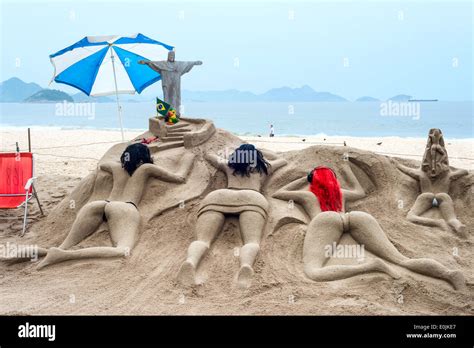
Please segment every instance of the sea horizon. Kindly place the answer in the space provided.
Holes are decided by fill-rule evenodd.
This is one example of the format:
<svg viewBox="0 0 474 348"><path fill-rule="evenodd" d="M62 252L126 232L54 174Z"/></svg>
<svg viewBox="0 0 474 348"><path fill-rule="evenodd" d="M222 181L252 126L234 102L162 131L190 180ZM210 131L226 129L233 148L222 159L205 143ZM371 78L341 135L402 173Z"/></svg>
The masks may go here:
<svg viewBox="0 0 474 348"><path fill-rule="evenodd" d="M410 103L413 108L409 109L399 108L398 113L389 102L300 102L296 103L278 102L194 102L184 103L184 117L211 119L217 127L241 136L268 136L270 124L274 124L276 136L292 136L296 137L313 136L380 137L425 138L430 128L440 128L448 139L474 139L472 114L474 109L474 102L447 102L439 101L430 103ZM89 103L88 108L66 110L64 102L58 103L0 103L0 126L2 130L11 127L58 127L62 129L81 129L120 130L116 103ZM135 131L144 131L148 129L148 119L155 115L155 104L151 102L125 102L121 104L124 130ZM392 102L399 106L404 103Z"/></svg>

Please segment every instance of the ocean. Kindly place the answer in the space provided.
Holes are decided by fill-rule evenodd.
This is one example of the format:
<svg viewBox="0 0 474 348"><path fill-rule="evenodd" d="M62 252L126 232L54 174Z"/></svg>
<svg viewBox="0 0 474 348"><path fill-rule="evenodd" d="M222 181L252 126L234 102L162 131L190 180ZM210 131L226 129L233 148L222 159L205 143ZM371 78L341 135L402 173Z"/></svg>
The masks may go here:
<svg viewBox="0 0 474 348"><path fill-rule="evenodd" d="M446 137L460 139L473 138L474 129L473 118L474 102L459 102L326 102L282 103L278 102L232 103L191 102L184 104L184 113L187 117L206 118L213 120L216 126L239 135L268 135L270 124L274 125L276 136L321 135L353 136L370 137L375 136L426 137L430 128L440 128ZM0 127L19 127L50 126L70 128L119 129L117 106L113 103L75 104L59 103L55 104L3 103L0 106ZM122 103L123 128L136 130L148 128L148 118L156 114L153 102L128 103Z"/></svg>

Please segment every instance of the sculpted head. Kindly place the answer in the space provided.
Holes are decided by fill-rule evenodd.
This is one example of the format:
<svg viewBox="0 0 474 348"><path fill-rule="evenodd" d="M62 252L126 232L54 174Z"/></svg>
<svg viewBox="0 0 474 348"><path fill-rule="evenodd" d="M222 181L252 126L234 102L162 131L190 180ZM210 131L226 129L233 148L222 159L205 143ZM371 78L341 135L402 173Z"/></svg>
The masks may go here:
<svg viewBox="0 0 474 348"><path fill-rule="evenodd" d="M170 62L174 62L175 60L175 51L169 51L168 54L168 61Z"/></svg>
<svg viewBox="0 0 474 348"><path fill-rule="evenodd" d="M136 143L128 146L122 154L120 159L122 164L122 168L127 171L127 173L131 176L137 168L141 165L145 163L154 163L150 153L149 148L145 145L140 143Z"/></svg>
<svg viewBox="0 0 474 348"><path fill-rule="evenodd" d="M261 151L258 150L254 145L250 144L241 144L229 157L228 166L234 170L233 173L235 175L248 176L255 171L261 174L268 174L268 166L271 166L265 159Z"/></svg>
<svg viewBox="0 0 474 348"><path fill-rule="evenodd" d="M432 177L436 177L441 174L449 170L449 162L442 132L439 128L432 128L429 132L427 143L424 154L422 162L422 170L427 173Z"/></svg>
<svg viewBox="0 0 474 348"><path fill-rule="evenodd" d="M335 211L337 212L342 211L342 193L339 182L334 171L331 168L323 166L318 166L308 173L307 180L310 185L310 190L317 198L320 205L321 211Z"/></svg>
<svg viewBox="0 0 474 348"><path fill-rule="evenodd" d="M430 144L435 144L442 145L444 148L444 140L443 135L441 130L437 128L433 128L429 130L428 141L432 143Z"/></svg>

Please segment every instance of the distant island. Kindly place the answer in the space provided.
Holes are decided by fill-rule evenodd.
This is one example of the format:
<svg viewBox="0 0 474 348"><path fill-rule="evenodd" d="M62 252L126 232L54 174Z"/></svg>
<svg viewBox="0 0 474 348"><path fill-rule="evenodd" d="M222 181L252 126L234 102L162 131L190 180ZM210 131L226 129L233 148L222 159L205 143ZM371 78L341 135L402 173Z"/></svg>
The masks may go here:
<svg viewBox="0 0 474 348"><path fill-rule="evenodd" d="M18 78L14 77L3 82L0 86L0 102L21 102L27 98L31 96L44 88L35 83L26 83Z"/></svg>
<svg viewBox="0 0 474 348"><path fill-rule="evenodd" d="M78 92L78 93L72 95L73 100L76 102L90 102L103 103L107 103L116 102L116 99L104 96L92 97L88 96L82 92Z"/></svg>
<svg viewBox="0 0 474 348"><path fill-rule="evenodd" d="M412 99L412 96L408 95L400 94L388 99L388 100L400 102L407 102Z"/></svg>
<svg viewBox="0 0 474 348"><path fill-rule="evenodd" d="M71 96L64 92L57 90L47 89L43 89L30 96L23 101L26 103L41 103L60 102L65 101L70 102L74 102L74 100Z"/></svg>
<svg viewBox="0 0 474 348"><path fill-rule="evenodd" d="M380 101L379 99L368 96L365 96L361 97L355 100L357 102L376 102Z"/></svg>
<svg viewBox="0 0 474 348"><path fill-rule="evenodd" d="M109 102L115 102L114 99L107 97L90 97L81 92L71 95L60 90L44 88L35 83L27 83L18 78L13 77L0 84L0 102L5 103L53 103L66 101L67 102L94 102L98 103Z"/></svg>
<svg viewBox="0 0 474 348"><path fill-rule="evenodd" d="M274 88L260 94L256 94L252 92L233 89L218 91L195 91L183 90L182 95L183 101L188 102L302 102L348 102L350 101L338 95L328 92L319 92L307 85L297 88L286 87ZM27 83L16 77L14 77L5 81L0 84L0 103L44 103L51 102L53 103L62 101L84 103L86 102L107 103L115 102L115 96L90 97L81 92L70 95L62 91L43 88L39 85L35 83ZM141 95L121 95L120 99L125 102L145 102L154 101L155 96L149 93L145 93ZM400 94L388 99L394 101L408 101L413 99L410 95ZM380 100L376 98L368 96L364 96L355 100L355 102L379 102Z"/></svg>
<svg viewBox="0 0 474 348"><path fill-rule="evenodd" d="M326 92L316 92L309 86L306 85L299 88L284 87L271 89L264 93L260 94L255 94L251 92L235 90L235 89L220 91L193 91L183 90L183 99L188 101L205 102L346 102L348 100L340 96Z"/></svg>

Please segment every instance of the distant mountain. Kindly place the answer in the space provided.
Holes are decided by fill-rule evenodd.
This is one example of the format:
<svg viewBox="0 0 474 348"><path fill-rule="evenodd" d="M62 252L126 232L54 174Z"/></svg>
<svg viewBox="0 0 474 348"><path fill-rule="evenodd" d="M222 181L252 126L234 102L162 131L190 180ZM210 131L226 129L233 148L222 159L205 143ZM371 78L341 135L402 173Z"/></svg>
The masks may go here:
<svg viewBox="0 0 474 348"><path fill-rule="evenodd" d="M86 103L84 102L93 103L106 103L115 102L115 99L113 99L109 97L103 96L96 97L88 96L85 94L81 92L77 93L72 95L74 102L81 103Z"/></svg>
<svg viewBox="0 0 474 348"><path fill-rule="evenodd" d="M379 99L368 96L365 96L361 97L355 100L357 102L375 102L380 101Z"/></svg>
<svg viewBox="0 0 474 348"><path fill-rule="evenodd" d="M47 103L67 101L68 102L74 102L73 98L68 94L64 92L58 90L46 89L42 89L25 99L24 102L29 103Z"/></svg>
<svg viewBox="0 0 474 348"><path fill-rule="evenodd" d="M259 101L263 102L334 102L347 101L346 99L334 94L327 92L317 92L307 85L306 85L300 88L296 88L284 87L271 89L262 94L256 94L246 91L240 91L233 89L221 91L183 91L183 99L196 102L200 101L203 102L255 102Z"/></svg>
<svg viewBox="0 0 474 348"><path fill-rule="evenodd" d="M263 101L271 101L294 102L334 102L347 101L346 99L337 95L326 92L318 92L314 91L310 86L305 85L300 88L296 88L284 87L271 89L263 94L259 95L259 99Z"/></svg>
<svg viewBox="0 0 474 348"><path fill-rule="evenodd" d="M413 96L408 95L400 94L388 99L388 100L402 102L408 101L413 98L411 97Z"/></svg>
<svg viewBox="0 0 474 348"><path fill-rule="evenodd" d="M258 101L258 96L250 92L244 92L233 89L228 90L218 91L195 91L183 90L183 99L193 102L249 102Z"/></svg>
<svg viewBox="0 0 474 348"><path fill-rule="evenodd" d="M37 92L43 89L42 87L35 83L26 83L18 78L14 77L7 80L0 84L0 102L21 102L25 99Z"/></svg>
<svg viewBox="0 0 474 348"><path fill-rule="evenodd" d="M261 94L257 94L247 91L240 91L235 89L231 89L219 91L196 91L182 90L182 98L184 102L344 102L348 100L338 95L327 92L318 92L307 85L298 88L283 87L271 89ZM57 90L44 89L36 83L26 83L18 78L14 77L0 84L0 102L54 102L66 100L73 102L108 103L115 102L115 96L103 97L91 97L86 95L81 92L70 95L64 92ZM150 91L142 94L128 95L120 95L120 102L153 102L155 99L154 93ZM407 101L411 99L411 96L401 94L388 99L394 101ZM369 96L364 96L357 99L356 102L374 102L379 100ZM160 89L158 89L158 97L162 99ZM46 92L37 94L41 91Z"/></svg>

